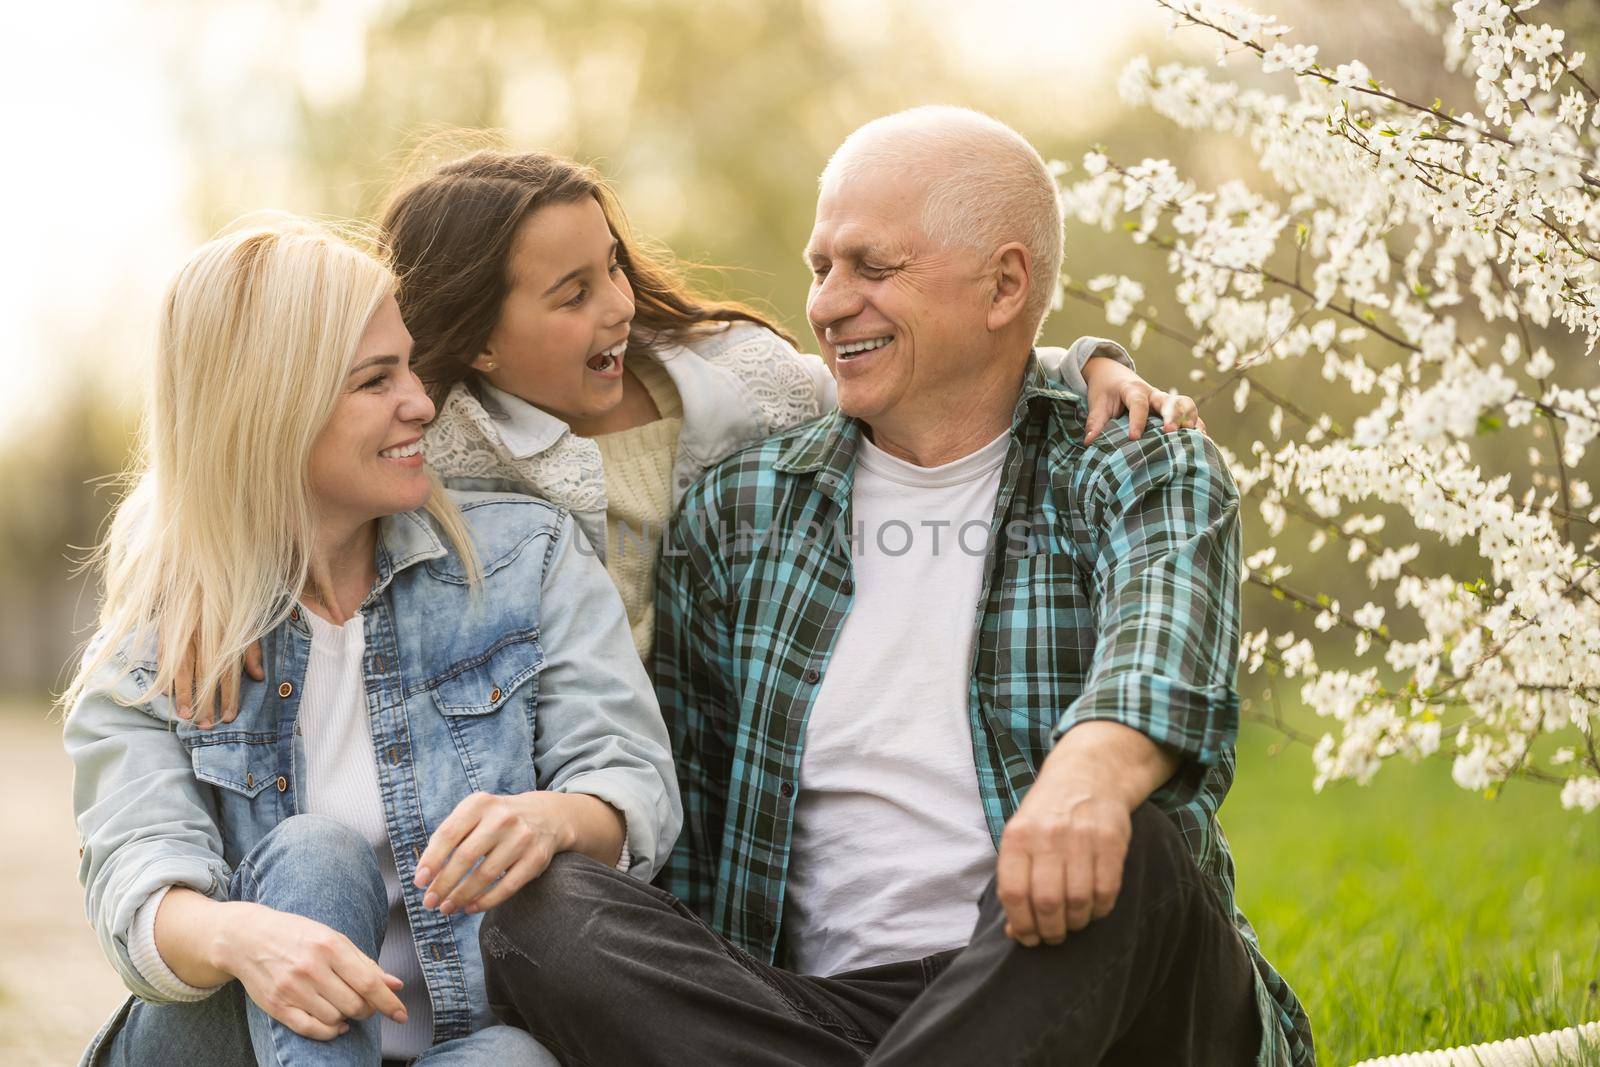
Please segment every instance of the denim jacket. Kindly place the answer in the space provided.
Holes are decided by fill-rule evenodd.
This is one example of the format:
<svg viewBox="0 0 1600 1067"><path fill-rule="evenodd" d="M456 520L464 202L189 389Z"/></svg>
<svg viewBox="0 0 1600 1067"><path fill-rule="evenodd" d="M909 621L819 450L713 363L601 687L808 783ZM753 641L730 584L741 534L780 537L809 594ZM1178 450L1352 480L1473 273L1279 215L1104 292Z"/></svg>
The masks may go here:
<svg viewBox="0 0 1600 1067"><path fill-rule="evenodd" d="M683 403L683 424L671 475L672 507L705 470L745 446L835 410L838 388L821 357L800 353L775 333L752 323L737 322L683 344L661 345L650 352L668 373ZM454 386L426 431L424 446L430 466L459 485L477 488L508 486L536 494L571 510L597 556L605 558L607 499L599 447L592 439L573 434L566 422L509 393L490 387L490 395L502 408L506 418L492 416L464 384ZM1081 396L1088 393L1081 368L1093 354L1109 355L1132 368L1133 362L1123 347L1103 338L1081 337L1068 348L1037 348L1040 367L1050 380Z"/></svg>
<svg viewBox="0 0 1600 1067"><path fill-rule="evenodd" d="M434 1012L434 1044L491 1025L478 939L481 916L425 910L412 879L431 832L474 790L507 795L537 788L599 796L625 815L632 875L647 880L665 860L680 828L681 808L666 734L649 681L633 649L621 602L566 510L527 496L452 491L480 557L485 581L476 593L468 586L463 564L421 509L380 520L376 582L365 602L364 680L377 772L405 905ZM87 915L108 957L132 992L150 1001L162 999L131 963L128 940L138 906L162 886L181 885L223 900L231 870L277 823L303 809L305 756L298 719L311 633L298 610L261 640L267 681L244 681L238 718L203 731L176 716L169 697L132 702L153 676L155 662L129 644L92 681L67 718L64 743L75 765L74 796Z"/></svg>

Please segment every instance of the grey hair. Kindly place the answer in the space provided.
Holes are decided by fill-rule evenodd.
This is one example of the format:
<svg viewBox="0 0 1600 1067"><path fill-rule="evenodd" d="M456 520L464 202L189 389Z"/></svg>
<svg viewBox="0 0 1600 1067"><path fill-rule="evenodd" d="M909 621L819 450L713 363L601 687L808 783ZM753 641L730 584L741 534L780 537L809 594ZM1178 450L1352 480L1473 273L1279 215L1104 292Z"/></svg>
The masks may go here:
<svg viewBox="0 0 1600 1067"><path fill-rule="evenodd" d="M1038 331L1052 306L1063 257L1063 218L1055 182L1041 155L1020 133L996 119L972 109L949 106L921 106L875 119L853 131L833 154L820 176L820 185L843 181L884 165L901 170L924 163L928 184L921 225L930 237L948 247L968 247L986 254L1003 244L1016 241L1027 247L1032 261L1031 287L1023 309Z"/></svg>

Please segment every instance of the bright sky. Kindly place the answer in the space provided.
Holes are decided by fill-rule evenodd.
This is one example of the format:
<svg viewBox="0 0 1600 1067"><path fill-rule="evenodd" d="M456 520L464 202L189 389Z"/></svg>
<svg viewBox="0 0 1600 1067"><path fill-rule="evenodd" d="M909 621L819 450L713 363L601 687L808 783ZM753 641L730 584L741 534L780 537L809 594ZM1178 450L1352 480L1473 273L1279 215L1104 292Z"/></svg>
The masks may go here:
<svg viewBox="0 0 1600 1067"><path fill-rule="evenodd" d="M97 0L90 12L83 5L29 4L8 12L8 36L17 46L0 66L0 113L11 152L0 179L8 214L6 255L0 256L0 377L13 401L0 410L0 448L77 390L95 389L135 409L160 289L185 253L203 237L187 204L189 173L178 115L185 94L239 88L241 80L286 67L305 85L334 96L360 82L361 27L384 0L325 0L304 5L256 0L202 7L151 0ZM922 9L948 27L954 53L978 72L1009 78L1081 79L1109 87L1131 36L1164 26L1152 3L1123 0L928 0ZM829 19L844 20L860 32L893 35L894 26L877 0L820 0ZM209 60L180 85L165 51L177 34L198 32ZM261 132L246 113L229 133L245 141Z"/></svg>
<svg viewBox="0 0 1600 1067"><path fill-rule="evenodd" d="M24 428L65 390L84 387L68 354L90 343L124 342L137 320L125 302L152 303L159 283L152 265L169 262L191 237L182 212L183 174L156 30L128 0L103 0L92 14L71 5L26 5L8 14L11 49L0 73L8 162L0 173L10 247L0 259L0 377L12 402L0 409L0 443ZM108 363L140 354L131 350L103 353Z"/></svg>

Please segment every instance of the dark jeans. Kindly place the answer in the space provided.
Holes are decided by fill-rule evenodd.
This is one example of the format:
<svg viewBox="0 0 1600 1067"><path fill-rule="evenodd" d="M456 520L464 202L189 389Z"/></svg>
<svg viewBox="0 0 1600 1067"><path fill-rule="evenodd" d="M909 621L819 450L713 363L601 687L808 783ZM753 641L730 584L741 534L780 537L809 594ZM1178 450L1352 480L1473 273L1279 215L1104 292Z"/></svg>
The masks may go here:
<svg viewBox="0 0 1600 1067"><path fill-rule="evenodd" d="M1171 821L1148 803L1136 811L1122 888L1114 910L1057 946L1021 947L1004 936L1004 916L991 885L980 901L980 916L967 948L825 978L793 975L750 956L713 932L671 895L578 855L563 853L544 875L489 914L481 932L491 1005L504 1021L528 1028L568 1067L598 1067L619 1063L782 1065L885 1064L991 1064L1238 1065L1255 1063L1261 1036L1252 965L1234 925L1207 888Z"/></svg>

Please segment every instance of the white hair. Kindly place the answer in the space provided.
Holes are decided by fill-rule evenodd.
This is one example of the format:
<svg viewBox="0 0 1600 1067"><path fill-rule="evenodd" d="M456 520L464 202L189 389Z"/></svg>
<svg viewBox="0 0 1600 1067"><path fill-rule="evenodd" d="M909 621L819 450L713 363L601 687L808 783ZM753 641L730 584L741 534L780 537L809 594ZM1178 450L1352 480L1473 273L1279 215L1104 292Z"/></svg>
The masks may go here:
<svg viewBox="0 0 1600 1067"><path fill-rule="evenodd" d="M969 247L986 254L1006 243L1017 242L1026 246L1031 258L1030 290L1023 311L1038 332L1052 305L1063 255L1063 219L1056 185L1042 157L1024 137L1005 123L971 109L949 106L922 106L874 119L852 132L834 153L821 174L820 185L844 181L885 165L901 171L914 167L926 175L927 190L921 223L927 235L948 247Z"/></svg>

